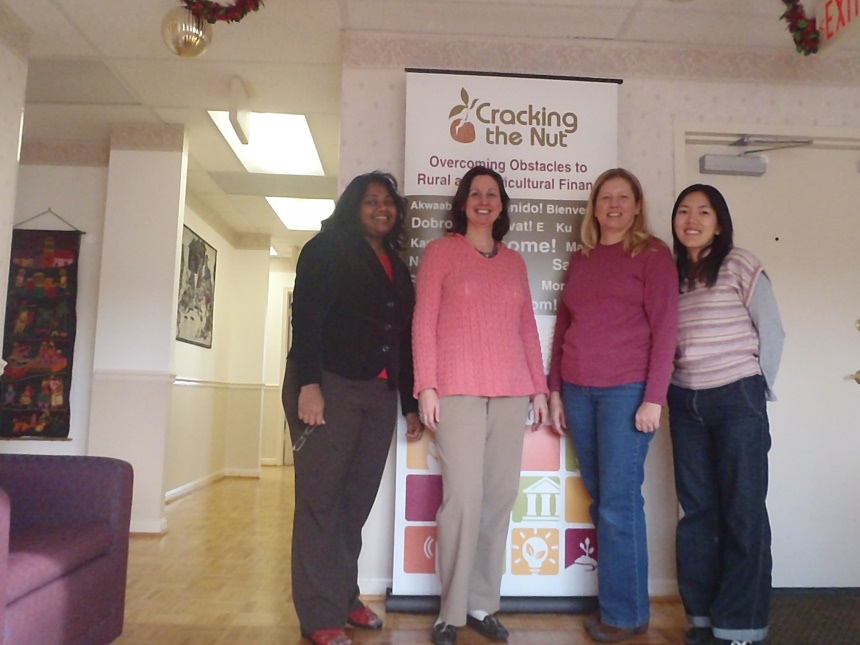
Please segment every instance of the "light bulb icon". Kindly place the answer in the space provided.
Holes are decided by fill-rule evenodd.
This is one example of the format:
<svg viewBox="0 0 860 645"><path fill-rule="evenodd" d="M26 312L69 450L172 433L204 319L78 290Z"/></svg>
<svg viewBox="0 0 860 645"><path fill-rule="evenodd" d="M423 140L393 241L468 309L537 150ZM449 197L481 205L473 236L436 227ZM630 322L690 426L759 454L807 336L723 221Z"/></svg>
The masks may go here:
<svg viewBox="0 0 860 645"><path fill-rule="evenodd" d="M522 554L527 563L532 574L538 574L549 554L549 548L547 543L541 536L531 536L525 540L522 546Z"/></svg>

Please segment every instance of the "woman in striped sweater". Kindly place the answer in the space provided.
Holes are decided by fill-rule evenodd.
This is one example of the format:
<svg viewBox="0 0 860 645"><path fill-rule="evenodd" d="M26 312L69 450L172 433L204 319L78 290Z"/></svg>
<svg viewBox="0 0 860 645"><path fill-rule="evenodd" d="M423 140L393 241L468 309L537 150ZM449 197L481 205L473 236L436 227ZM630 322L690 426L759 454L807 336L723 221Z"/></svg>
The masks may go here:
<svg viewBox="0 0 860 645"><path fill-rule="evenodd" d="M679 341L668 399L677 493L684 515L677 528L677 565L679 589L691 627L683 639L687 645L754 644L767 637L771 587L771 534L766 505L770 437L766 400L774 400L773 385L782 352L784 333L771 284L756 256L733 246L733 225L723 194L710 185L695 184L683 190L677 199L672 213L674 248L680 280Z"/></svg>

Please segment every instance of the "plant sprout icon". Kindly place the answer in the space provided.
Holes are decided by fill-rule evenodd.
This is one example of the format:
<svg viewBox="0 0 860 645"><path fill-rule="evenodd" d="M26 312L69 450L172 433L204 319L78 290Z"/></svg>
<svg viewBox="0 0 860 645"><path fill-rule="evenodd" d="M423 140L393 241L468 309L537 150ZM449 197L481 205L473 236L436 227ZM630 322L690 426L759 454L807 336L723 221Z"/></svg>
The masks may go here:
<svg viewBox="0 0 860 645"><path fill-rule="evenodd" d="M448 118L453 120L450 125L450 135L456 141L463 143L470 143L476 140L476 134L474 124L468 120L474 107L478 101L478 99L471 100L465 88L461 88L461 96L462 105L455 106L450 112ZM462 113L463 117L459 117Z"/></svg>
<svg viewBox="0 0 860 645"><path fill-rule="evenodd" d="M579 545L584 554L575 560L575 564L587 567L589 571L593 571L597 569L597 561L592 556L595 550L591 543L590 538L586 537Z"/></svg>
<svg viewBox="0 0 860 645"><path fill-rule="evenodd" d="M527 563L532 574L538 574L549 553L549 548L545 540L538 536L531 536L524 541L522 548L522 554Z"/></svg>

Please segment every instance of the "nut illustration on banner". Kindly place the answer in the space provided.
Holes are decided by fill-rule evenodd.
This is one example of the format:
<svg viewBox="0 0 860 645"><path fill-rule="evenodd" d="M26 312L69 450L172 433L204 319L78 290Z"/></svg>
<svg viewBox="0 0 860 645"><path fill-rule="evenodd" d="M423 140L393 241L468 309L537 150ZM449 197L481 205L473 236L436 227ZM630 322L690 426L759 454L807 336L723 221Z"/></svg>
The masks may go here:
<svg viewBox="0 0 860 645"><path fill-rule="evenodd" d="M453 139L461 143L470 143L476 140L476 133L474 124L469 119L476 104L478 99L471 100L465 88L461 88L461 98L462 104L454 107L450 112L448 118L452 120L450 126L450 134Z"/></svg>

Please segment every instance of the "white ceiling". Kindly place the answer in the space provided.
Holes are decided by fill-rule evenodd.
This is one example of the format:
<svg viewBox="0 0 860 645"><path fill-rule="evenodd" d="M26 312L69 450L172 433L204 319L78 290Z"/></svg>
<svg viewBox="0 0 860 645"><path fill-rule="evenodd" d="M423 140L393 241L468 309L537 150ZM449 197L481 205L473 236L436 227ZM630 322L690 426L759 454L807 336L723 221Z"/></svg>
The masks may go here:
<svg viewBox="0 0 860 645"><path fill-rule="evenodd" d="M335 196L338 168L341 61L341 35L344 30L501 39L601 39L626 42L666 42L716 46L794 48L784 22L778 19L785 7L781 0L271 0L237 24L216 23L211 48L198 59L182 59L169 52L161 38L160 24L165 14L180 5L179 0L0 0L31 30L29 71L23 139L63 139L109 141L110 123L182 123L188 128L190 147L188 198L236 233L269 235L288 246L302 243L307 235L291 235L280 223L262 196ZM207 116L207 110L228 110L230 78L238 75L247 87L252 111L306 114L327 179L286 176L249 176ZM815 0L806 0L806 11L814 16Z"/></svg>

